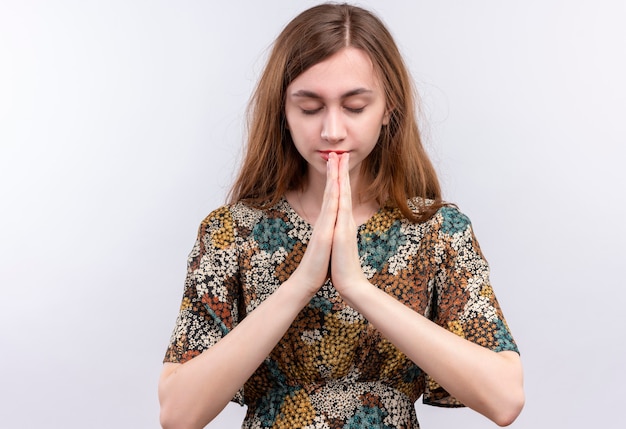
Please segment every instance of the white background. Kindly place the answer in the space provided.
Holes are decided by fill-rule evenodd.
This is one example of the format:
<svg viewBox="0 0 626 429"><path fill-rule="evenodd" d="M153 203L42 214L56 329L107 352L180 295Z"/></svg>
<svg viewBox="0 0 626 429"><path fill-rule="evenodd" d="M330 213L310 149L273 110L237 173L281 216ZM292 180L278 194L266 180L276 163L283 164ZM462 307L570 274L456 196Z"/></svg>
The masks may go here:
<svg viewBox="0 0 626 429"><path fill-rule="evenodd" d="M281 0L251 1L57 0L0 0L0 427L9 428L158 428L157 378L181 297L187 256L202 218L223 202L240 158L244 110L272 39L294 15L316 2ZM359 3L376 10L394 33L421 93L425 136L448 198L469 215L491 266L493 285L523 354L528 403L513 428L622 428L626 352L624 328L625 161L626 83L626 2L603 0L371 1ZM487 428L495 425L471 411L432 408L417 404L423 428ZM245 409L230 405L210 428L238 428Z"/></svg>

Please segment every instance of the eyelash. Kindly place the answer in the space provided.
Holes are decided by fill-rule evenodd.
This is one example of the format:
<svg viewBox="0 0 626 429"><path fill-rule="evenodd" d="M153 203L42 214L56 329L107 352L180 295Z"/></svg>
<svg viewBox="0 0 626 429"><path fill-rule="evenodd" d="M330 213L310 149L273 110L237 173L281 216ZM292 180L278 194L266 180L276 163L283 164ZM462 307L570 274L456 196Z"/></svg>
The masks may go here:
<svg viewBox="0 0 626 429"><path fill-rule="evenodd" d="M305 115L313 115L321 111L321 108L317 109L311 110L308 110L302 109L302 113Z"/></svg>
<svg viewBox="0 0 626 429"><path fill-rule="evenodd" d="M365 105L364 107L358 108L351 108L345 107L346 110L351 113L358 114L363 112L365 108ZM318 108L318 109L309 110L301 109L303 114L306 115L314 115L322 110L322 108Z"/></svg>
<svg viewBox="0 0 626 429"><path fill-rule="evenodd" d="M357 113L355 114L362 113L364 111L365 107L364 105L364 107L356 108L347 108L346 106L346 110L347 110L351 113Z"/></svg>

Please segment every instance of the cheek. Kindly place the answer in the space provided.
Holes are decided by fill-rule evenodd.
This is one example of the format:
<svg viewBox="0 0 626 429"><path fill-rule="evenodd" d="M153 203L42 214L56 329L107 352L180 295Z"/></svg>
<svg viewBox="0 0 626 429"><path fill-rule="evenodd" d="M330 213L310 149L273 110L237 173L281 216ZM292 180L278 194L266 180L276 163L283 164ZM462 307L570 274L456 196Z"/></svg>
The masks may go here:
<svg viewBox="0 0 626 429"><path fill-rule="evenodd" d="M376 144L382 131L382 125L379 123L374 122L376 121L372 121L368 123L371 125L366 128L362 129L362 140L369 142L373 146Z"/></svg>
<svg viewBox="0 0 626 429"><path fill-rule="evenodd" d="M303 143L315 137L318 132L316 125L311 119L305 121L297 119L293 119L287 121L287 128L292 136L292 140L296 143L297 141Z"/></svg>
<svg viewBox="0 0 626 429"><path fill-rule="evenodd" d="M383 109L376 109L376 112L371 112L366 118L364 117L360 127L361 137L367 137L369 141L372 139L376 141L378 140L378 137L382 131L382 127L386 124L386 120L387 116Z"/></svg>
<svg viewBox="0 0 626 429"><path fill-rule="evenodd" d="M287 120L286 125L287 131L291 137L292 144L301 155L303 154L303 150L305 150L307 143L310 139L303 128L301 122L292 120L291 121Z"/></svg>

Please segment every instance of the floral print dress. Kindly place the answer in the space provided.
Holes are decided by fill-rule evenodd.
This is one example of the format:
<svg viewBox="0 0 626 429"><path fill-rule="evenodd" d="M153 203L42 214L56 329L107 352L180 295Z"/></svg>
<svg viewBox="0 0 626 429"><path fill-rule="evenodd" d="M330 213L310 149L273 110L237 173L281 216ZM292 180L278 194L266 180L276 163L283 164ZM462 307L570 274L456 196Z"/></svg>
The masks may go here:
<svg viewBox="0 0 626 429"><path fill-rule="evenodd" d="M242 428L304 429L419 429L414 403L422 395L424 403L443 406L463 406L389 342L358 312L346 305L328 280L301 311L275 348L232 400L248 407ZM489 270L472 230L469 219L454 207L444 206L425 223L413 223L404 218L398 209L384 207L358 229L358 248L363 271L370 282L432 321L466 339L495 351L517 350L489 282ZM239 203L222 207L211 213L201 224L197 240L190 254L182 304L164 361L184 363L212 346L277 289L294 271L302 257L312 233L312 226L302 219L283 198L273 208L261 210ZM410 206L417 210L416 200Z"/></svg>

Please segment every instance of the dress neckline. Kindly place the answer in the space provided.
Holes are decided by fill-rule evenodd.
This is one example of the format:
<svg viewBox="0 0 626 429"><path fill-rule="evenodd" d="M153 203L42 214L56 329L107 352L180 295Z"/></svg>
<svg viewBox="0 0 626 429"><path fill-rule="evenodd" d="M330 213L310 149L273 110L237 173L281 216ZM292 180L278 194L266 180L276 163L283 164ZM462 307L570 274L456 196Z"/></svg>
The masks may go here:
<svg viewBox="0 0 626 429"><path fill-rule="evenodd" d="M291 216L292 216L296 219L301 223L305 225L311 230L313 229L313 225L297 212L293 206L292 206L284 195L281 198L280 203L282 203ZM359 231L366 228L368 224L369 224L385 210L385 206L380 206L364 223L357 225L357 230Z"/></svg>

